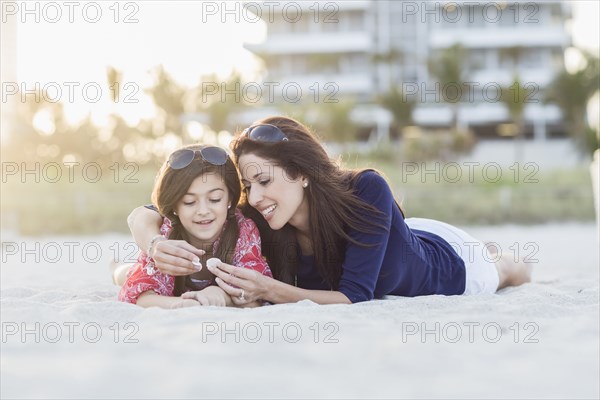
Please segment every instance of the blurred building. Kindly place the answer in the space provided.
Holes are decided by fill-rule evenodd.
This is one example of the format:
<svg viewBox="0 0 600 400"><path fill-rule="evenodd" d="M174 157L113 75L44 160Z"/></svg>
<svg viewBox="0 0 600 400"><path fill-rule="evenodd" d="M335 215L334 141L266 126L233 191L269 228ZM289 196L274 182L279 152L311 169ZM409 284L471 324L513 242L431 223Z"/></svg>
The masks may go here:
<svg viewBox="0 0 600 400"><path fill-rule="evenodd" d="M267 26L266 40L259 44L248 44L244 46L264 60L266 69L264 82L276 82L282 87L289 83L302 88L304 101L314 101L314 95L318 93L320 102L328 95L338 98L351 98L358 104L352 116L357 123L374 129L378 136L387 136L392 118L390 114L376 103L377 98L395 86L400 87L407 97L417 101L413 116L415 123L426 128L448 127L452 120L452 108L435 93L436 78L430 74L429 62L440 50L460 43L467 51L464 80L475 84L465 89L458 113L458 124L473 130L481 136L497 136L499 126L510 121L506 107L496 97L498 87L509 87L517 73L523 83L536 90L524 113L526 133L540 140L562 132L561 114L557 106L544 104L544 89L563 66L565 48L572 44L565 25L571 17L570 4L564 1L546 2L447 2L373 1L320 2L296 2L283 13L285 2L271 12L264 7L260 16ZM269 109L287 101L281 91L275 90L276 100L262 107ZM303 15L297 18L299 7Z"/></svg>

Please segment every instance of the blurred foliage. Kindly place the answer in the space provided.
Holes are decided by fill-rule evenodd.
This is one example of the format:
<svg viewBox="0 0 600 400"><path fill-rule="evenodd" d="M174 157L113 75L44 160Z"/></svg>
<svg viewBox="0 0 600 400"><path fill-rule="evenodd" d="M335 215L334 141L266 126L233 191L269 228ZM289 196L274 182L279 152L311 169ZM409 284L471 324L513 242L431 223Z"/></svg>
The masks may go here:
<svg viewBox="0 0 600 400"><path fill-rule="evenodd" d="M359 126L352 118L351 114L356 106L356 102L350 98L340 98L335 101L316 103L309 102L294 104L285 104L278 107L282 114L303 122L309 126L317 135L321 140L326 141L344 144L349 144L356 141L359 128Z"/></svg>
<svg viewBox="0 0 600 400"><path fill-rule="evenodd" d="M192 90L192 95L195 100L195 106L194 111L198 112L202 112L208 115L207 125L215 132L219 132L225 130L231 130L229 119L230 115L236 112L240 112L243 108L249 106L246 97L231 93L235 88L235 93L241 93L243 84L241 76L237 73L234 73L224 81L221 81L216 74L211 74L202 78L202 82L196 88ZM234 96L233 101L230 97Z"/></svg>
<svg viewBox="0 0 600 400"><path fill-rule="evenodd" d="M221 102L218 92L210 102L202 102L199 96L205 82L218 82L215 76L203 77L197 88L185 88L179 84L161 66L154 71L154 84L145 90L155 105L154 117L130 124L114 110L103 125L95 124L90 114L78 123L69 123L62 103L45 101L49 96L24 96L24 102L15 100L11 119L8 125L9 132L8 139L3 138L1 153L3 168L3 179L1 195L2 229L15 229L24 234L95 233L111 230L126 230L126 216L134 207L148 202L158 167L173 148L185 143L199 141L198 135L192 135L185 126L184 114L204 113L210 126L205 125L202 140L216 139L216 135L210 136L211 129L233 130L229 120L231 113L240 109L245 104L231 101ZM115 68L108 68L106 76L112 103L118 102L123 74ZM231 86L241 82L239 76L233 75L227 81Z"/></svg>
<svg viewBox="0 0 600 400"><path fill-rule="evenodd" d="M75 125L69 124L62 104L34 100L33 96L26 96L27 101L16 103L10 139L2 144L2 162L23 165L73 162L98 164L104 174L97 180L82 179L82 169L75 169L75 183L70 183L65 176L60 182L33 181L31 175L24 180L18 174L2 184L2 228L19 229L23 234L96 233L110 230L127 231L125 218L135 206L148 202L157 168L174 144L166 142L167 138L175 139L175 146L200 140L188 128L184 116L190 117L207 128L201 135L203 141L222 130L233 131L232 115L252 106L243 98L232 99L231 90L244 84L237 73L223 80L214 75L203 76L196 87L187 88L180 85L160 66L153 71L155 84L145 90L155 105L155 116L132 125L114 111L104 126L97 126L89 115ZM411 126L414 103L404 101L402 92L395 87L378 100L394 116L393 128L402 133L402 142L373 143L367 153L352 153L348 167L372 167L384 171L405 202L410 215L421 215L459 223L540 222L552 219L592 219L593 213L587 171L569 171L565 182L558 182L556 176L547 175L547 184L538 185L533 192L530 185L502 182L491 185L486 182L459 183L449 186L443 183L398 180L404 162L449 161L469 152L476 142L472 132L453 129L446 131L425 131ZM281 112L305 122L326 142L342 143L345 149L352 150L361 125L352 117L357 103L351 98L341 98L336 102L294 104L284 103ZM580 124L585 120L585 105L597 88L597 58L588 60L588 69L557 78L555 90L577 101L567 102L559 97L557 103L563 107L573 132L584 132L586 140L597 143L597 137L591 129ZM448 61L444 68L436 68L441 82L460 83L461 47L455 47L442 52L437 62ZM108 68L106 76L113 103L118 101L123 73L114 68ZM515 101L505 101L515 122L522 120L523 102L521 92ZM470 197L469 206L465 205L465 196ZM518 78L513 85L521 87ZM325 58L313 62L329 62Z"/></svg>
<svg viewBox="0 0 600 400"><path fill-rule="evenodd" d="M378 102L382 107L388 110L392 114L393 120L393 126L392 128L394 132L398 133L406 126L412 125L413 121L412 116L413 111L416 106L416 101L412 99L408 99L399 86L394 86L389 92L384 94L379 97Z"/></svg>
<svg viewBox="0 0 600 400"><path fill-rule="evenodd" d="M532 95L535 93L535 89L529 85L523 86L518 75L514 75L513 82L509 87L502 88L500 99L508 110L511 119L515 127L515 139L517 142L515 159L519 162L523 162L524 119L524 111L528 103L532 103L536 101L532 99Z"/></svg>
<svg viewBox="0 0 600 400"><path fill-rule="evenodd" d="M600 89L600 63L598 57L584 50L579 50L584 60L584 65L575 72L570 72L564 69L557 75L549 87L547 93L546 101L557 104L561 109L570 135L575 139L582 153L591 154L600 146L597 133L588 126L587 113L587 106L589 101Z"/></svg>
<svg viewBox="0 0 600 400"><path fill-rule="evenodd" d="M350 99L341 99L337 102L326 102L319 104L316 109L314 126L316 130L325 141L343 142L352 142L356 141L358 131L358 127L351 117L351 113L357 103Z"/></svg>
<svg viewBox="0 0 600 400"><path fill-rule="evenodd" d="M455 94L451 87L457 87L462 92L465 84L465 80L470 72L470 67L468 63L467 51L461 44L455 44L447 48L443 49L429 59L428 66L431 74L438 79L439 87L439 92L443 100L451 105L452 109L452 126L454 130L458 130L458 107L462 97Z"/></svg>
<svg viewBox="0 0 600 400"><path fill-rule="evenodd" d="M10 138L2 145L2 160L10 162L94 162L105 168L116 163L135 162L140 166L162 160L166 156L165 152L172 146L164 146L160 139L165 139L167 134L178 138L179 143L189 143L195 141L186 130L182 116L186 114L201 113L206 116L207 129L212 129L216 132L234 129L229 120L232 113L241 110L246 104L242 101L221 101L223 84L228 88L241 85L241 78L236 73L222 83L213 75L203 77L197 88L185 88L178 84L161 66L154 71L154 85L145 90L154 103L156 113L152 119L142 120L134 126L130 125L116 112L109 115L106 127L94 124L90 115L77 124L70 124L65 116L64 107L60 102L49 102L45 100L48 96L40 96L37 100L32 96L25 96L25 102L15 102L15 112L10 125ZM120 83L123 73L111 67L107 71L107 83L112 101L116 103L121 92ZM203 91L206 82L214 83L218 91L208 96ZM202 101L203 96L210 101ZM40 120L44 122L35 124Z"/></svg>
<svg viewBox="0 0 600 400"><path fill-rule="evenodd" d="M450 130L452 131L424 131L417 127L409 127L403 130L402 159L406 161L422 161L435 160L448 161L457 159L460 156L470 153L474 147L476 142L474 134L470 131Z"/></svg>

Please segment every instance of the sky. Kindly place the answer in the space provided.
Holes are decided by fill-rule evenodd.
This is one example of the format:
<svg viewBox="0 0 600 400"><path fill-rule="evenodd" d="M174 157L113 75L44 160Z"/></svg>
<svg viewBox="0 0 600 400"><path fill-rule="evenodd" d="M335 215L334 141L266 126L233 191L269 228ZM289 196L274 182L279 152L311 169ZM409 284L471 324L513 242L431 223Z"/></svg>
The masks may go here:
<svg viewBox="0 0 600 400"><path fill-rule="evenodd" d="M80 121L91 111L93 122L102 126L115 109L132 125L153 115L154 109L149 99L142 89L152 85L156 67L160 65L180 84L189 87L199 84L201 76L213 72L222 77L228 76L234 69L248 75L257 70L259 63L253 55L242 47L243 42L258 42L265 36L264 24L228 16L229 23L221 24L220 15L214 15L198 1L170 2L94 2L99 5L83 9L83 5L90 2L79 2L81 7L62 6L63 2L55 2L61 8L39 6L39 22L35 21L35 8L31 5L32 14L23 14L23 8L19 8L16 15L6 15L2 18L17 18L17 83L26 82L27 88L34 88L37 82L41 87L49 83L56 83L62 92L60 99L65 105L66 117L73 123ZM106 85L106 72L109 65L123 72L123 84L131 84L121 93L139 102L112 104ZM106 90L99 96L95 96L95 82ZM97 102L79 101L84 98L100 97ZM86 95L82 92L85 84L93 84ZM53 98L58 98L58 91L52 91ZM73 89L73 96L69 97L70 85ZM15 8L8 8L9 14L13 13ZM25 24L18 19L26 17ZM77 82L77 86L64 82Z"/></svg>
<svg viewBox="0 0 600 400"><path fill-rule="evenodd" d="M63 91L61 100L68 100L68 88L63 82L76 82L81 85L74 90L74 101L66 101L65 108L68 118L75 123L91 111L95 122L101 125L116 108L132 124L138 123L139 119L152 116L153 107L150 101L143 93L143 88L152 85L152 69L161 64L179 83L189 87L197 85L201 75L214 72L225 78L235 69L250 77L259 65L255 57L242 47L243 43L256 43L263 40L266 30L263 21L254 21L252 16L244 13L240 5L228 2L228 10L238 7L239 13L225 14L222 6L224 2L175 1L97 2L73 2L77 5L70 9L64 2L52 2L58 6L50 6L40 1L29 3L30 14L24 13L22 2L10 2L2 1L3 23L10 18L17 22L17 82L27 82L29 88L38 81L42 85L55 81ZM571 27L574 45L599 51L599 1L572 1L574 18ZM106 89L106 68L112 66L124 72L122 82L131 84L123 94L129 94L140 102L133 104L111 104L109 94L104 92L97 103L76 100L83 96L81 89L86 83L97 82Z"/></svg>

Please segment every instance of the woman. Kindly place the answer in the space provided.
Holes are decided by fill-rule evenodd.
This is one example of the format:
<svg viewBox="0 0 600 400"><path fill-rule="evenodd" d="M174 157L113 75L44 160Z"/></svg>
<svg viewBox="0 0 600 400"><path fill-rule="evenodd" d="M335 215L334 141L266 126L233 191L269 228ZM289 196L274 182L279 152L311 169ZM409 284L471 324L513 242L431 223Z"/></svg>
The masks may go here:
<svg viewBox="0 0 600 400"><path fill-rule="evenodd" d="M287 117L269 117L244 130L232 144L235 161L240 171L244 192L242 199L244 213L254 220L261 232L262 248L276 279L266 277L252 271L237 270L224 262L209 271L216 275L219 286L229 294L237 306L260 299L274 303L287 303L308 299L320 304L353 303L389 295L412 296L438 294L450 295L494 293L498 288L530 282L530 269L523 263L515 263L507 256L494 258L482 243L457 228L437 221L412 218L406 220L385 179L373 170L354 171L341 169L330 159L314 135L300 123ZM161 271L174 275L189 274L197 250L188 244L175 241L153 242L156 265ZM161 220L159 215L139 207L130 216L128 221L136 242L144 247L158 231Z"/></svg>

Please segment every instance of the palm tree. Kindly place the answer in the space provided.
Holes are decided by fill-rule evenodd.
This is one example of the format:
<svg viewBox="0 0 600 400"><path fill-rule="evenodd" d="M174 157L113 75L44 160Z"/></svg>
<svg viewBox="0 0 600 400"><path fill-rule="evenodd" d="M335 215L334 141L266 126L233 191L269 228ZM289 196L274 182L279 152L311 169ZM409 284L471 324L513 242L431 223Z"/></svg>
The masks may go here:
<svg viewBox="0 0 600 400"><path fill-rule="evenodd" d="M122 81L122 73L113 67L109 66L107 69L107 79L109 87L109 90L111 94L111 100L115 103L119 102L120 89Z"/></svg>
<svg viewBox="0 0 600 400"><path fill-rule="evenodd" d="M389 92L382 95L378 98L379 104L390 112L393 117L394 130L398 133L402 130L401 129L412 124L412 113L416 105L414 100L406 98L400 87L394 85Z"/></svg>
<svg viewBox="0 0 600 400"><path fill-rule="evenodd" d="M455 85L462 91L465 84L464 77L468 74L467 51L463 46L457 43L452 46L442 50L437 56L429 60L429 71L438 79L440 93L445 102L450 103L452 107L452 124L453 130L458 131L458 109L461 96L451 96L452 91L448 90L448 85Z"/></svg>
<svg viewBox="0 0 600 400"><path fill-rule="evenodd" d="M382 64L387 65L389 85L394 85L394 76L395 66L400 65L404 62L405 57L404 52L398 49L394 48L390 48L387 52L379 53L373 55L372 58L373 63L378 64Z"/></svg>
<svg viewBox="0 0 600 400"><path fill-rule="evenodd" d="M600 88L600 76L599 67L600 65L598 57L588 52L580 50L585 60L585 67L582 68L575 72L571 73L564 69L557 75L549 87L546 98L546 102L552 102L556 104L561 108L567 128L571 136L576 140L579 147L582 152L593 152L598 146L598 139L596 135L587 123L587 105L589 101Z"/></svg>
<svg viewBox="0 0 600 400"><path fill-rule="evenodd" d="M355 142L358 132L358 128L354 121L351 119L350 115L355 106L355 102L349 99L339 99L338 103L323 103L315 108L316 114L316 125L318 132L324 139L341 143Z"/></svg>
<svg viewBox="0 0 600 400"><path fill-rule="evenodd" d="M520 63L520 61L523 55L527 50L525 47L519 46L513 46L505 48L500 50L500 56L503 58L508 58L512 60L512 67L513 75L516 74Z"/></svg>
<svg viewBox="0 0 600 400"><path fill-rule="evenodd" d="M211 84L209 93L206 89L210 87L201 85L196 90L196 110L208 114L208 124L215 133L225 130L231 130L232 128L229 124L229 117L233 112L238 111L244 107L247 103L242 94L242 81L241 76L237 73L233 73L223 82L214 74L201 78L204 83L208 82L216 84L216 88ZM234 91L234 88L241 92L238 100L231 94L227 95L223 95L223 89Z"/></svg>
<svg viewBox="0 0 600 400"><path fill-rule="evenodd" d="M371 59L374 64L382 64L387 66L388 79L387 83L391 89L386 93L380 93L376 101L384 108L390 111L393 116L395 125L394 130L397 131L411 122L406 120L406 113L410 114L409 121L412 117L412 111L414 104L410 108L410 110L400 110L404 105L399 103L403 95L400 90L396 89L394 79L396 67L404 63L405 55L403 51L394 47L390 47L386 52L377 53L372 55ZM381 139L385 143L389 142L389 133L386 132L386 136Z"/></svg>
<svg viewBox="0 0 600 400"><path fill-rule="evenodd" d="M184 102L185 89L179 86L166 72L161 65L156 72L156 82L154 86L147 90L154 102L156 106L162 110L164 114L164 120L163 133L172 132L181 137L183 133L182 125L179 117L183 114L185 101Z"/></svg>
<svg viewBox="0 0 600 400"><path fill-rule="evenodd" d="M524 112L526 105L529 101L529 97L533 93L533 89L529 87L524 87L521 83L519 76L515 75L513 79L513 83L510 87L502 88L501 99L508 111L511 119L516 127L516 133L515 137L516 141L516 161L521 162L523 158L524 119Z"/></svg>

